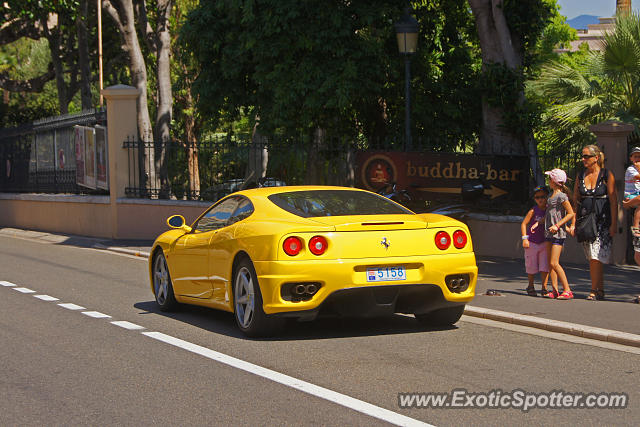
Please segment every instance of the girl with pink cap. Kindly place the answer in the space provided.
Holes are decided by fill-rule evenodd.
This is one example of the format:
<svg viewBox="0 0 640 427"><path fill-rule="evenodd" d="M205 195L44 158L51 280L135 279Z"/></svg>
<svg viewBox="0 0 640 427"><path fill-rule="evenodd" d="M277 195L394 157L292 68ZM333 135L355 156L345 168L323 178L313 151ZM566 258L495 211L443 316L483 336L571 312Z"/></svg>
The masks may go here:
<svg viewBox="0 0 640 427"><path fill-rule="evenodd" d="M575 227L575 215L568 196L570 190L566 187L567 175L562 169L554 169L544 173L549 176L550 186L552 193L548 198L544 221L545 229L545 237L549 259L550 274L553 290L547 294L547 297L560 299L564 300L573 298L573 294L569 286L564 270L560 264L559 260L567 234L572 234ZM558 286L558 278L563 285L563 292L559 295Z"/></svg>

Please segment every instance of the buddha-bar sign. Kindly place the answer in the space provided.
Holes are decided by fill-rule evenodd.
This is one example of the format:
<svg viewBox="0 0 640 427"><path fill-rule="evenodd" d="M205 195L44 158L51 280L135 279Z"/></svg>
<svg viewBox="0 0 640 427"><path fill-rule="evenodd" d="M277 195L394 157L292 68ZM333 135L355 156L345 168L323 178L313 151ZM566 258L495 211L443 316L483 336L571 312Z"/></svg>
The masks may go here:
<svg viewBox="0 0 640 427"><path fill-rule="evenodd" d="M484 195L497 202L504 201L525 201L528 197L529 159L525 156L493 156L469 154L417 152L398 152L366 151L357 154L356 186L376 192L395 183L398 189L408 191L413 198L428 200L447 198L460 198L463 182L482 183Z"/></svg>

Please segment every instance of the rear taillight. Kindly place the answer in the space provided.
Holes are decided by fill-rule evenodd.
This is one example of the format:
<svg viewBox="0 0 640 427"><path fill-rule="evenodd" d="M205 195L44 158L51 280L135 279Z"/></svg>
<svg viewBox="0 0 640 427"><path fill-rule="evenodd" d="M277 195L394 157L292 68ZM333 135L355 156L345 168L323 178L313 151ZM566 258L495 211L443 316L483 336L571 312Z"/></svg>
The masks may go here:
<svg viewBox="0 0 640 427"><path fill-rule="evenodd" d="M301 240L297 237L289 237L284 240L283 247L285 253L290 256L296 256L300 252L302 248L302 244Z"/></svg>
<svg viewBox="0 0 640 427"><path fill-rule="evenodd" d="M315 255L322 255L326 250L328 246L327 240L322 236L315 236L310 239L309 244L309 250Z"/></svg>
<svg viewBox="0 0 640 427"><path fill-rule="evenodd" d="M466 246L467 242L467 237L466 233L462 230L458 230L453 233L453 244L455 248L460 249L464 248Z"/></svg>
<svg viewBox="0 0 640 427"><path fill-rule="evenodd" d="M448 233L444 231L439 231L435 236L435 243L437 247L441 250L445 250L449 247L451 243L451 239Z"/></svg>

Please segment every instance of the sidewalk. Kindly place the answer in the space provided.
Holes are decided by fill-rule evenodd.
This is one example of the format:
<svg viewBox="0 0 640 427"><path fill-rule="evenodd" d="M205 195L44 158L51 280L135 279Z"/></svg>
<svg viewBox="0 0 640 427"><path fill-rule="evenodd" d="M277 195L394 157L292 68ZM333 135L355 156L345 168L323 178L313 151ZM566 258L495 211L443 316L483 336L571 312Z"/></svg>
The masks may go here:
<svg viewBox="0 0 640 427"><path fill-rule="evenodd" d="M570 285L575 296L573 300L557 300L540 297L532 297L525 294L528 283L523 260L500 258L484 258L478 260L479 276L475 298L467 307L466 314L581 336L622 343L627 337L622 336L615 339L607 339L608 332L598 330L597 328L638 335L634 340L640 339L640 305L631 303L632 299L640 293L640 267L606 265L604 271L605 301L592 301L586 300L591 288L588 265L563 264ZM488 289L497 290L501 296L490 296L484 295ZM535 281L536 290L540 291L540 279L538 274ZM497 310L510 313L510 315L495 313L490 310ZM532 318L545 320L538 322L531 322ZM590 328L578 328L577 325L583 325ZM640 346L640 340L635 345ZM549 282L548 289L552 289Z"/></svg>
<svg viewBox="0 0 640 427"><path fill-rule="evenodd" d="M0 236L5 236L29 239L54 244L75 246L88 248L105 249L128 254L147 257L154 241L146 240L114 240L62 234L18 229L12 228L0 228Z"/></svg>
<svg viewBox="0 0 640 427"><path fill-rule="evenodd" d="M568 301L528 296L525 290L528 283L523 261L504 258L482 258L477 261L479 269L479 277L474 300L467 307L465 314L586 337L632 345L640 347L640 305L629 303L640 291L640 267L630 266L604 266L606 301L586 301L590 288L589 270L587 265L567 264L563 265L575 298ZM38 240L46 243L76 246L108 250L147 258L153 242L144 240L110 240L6 228L0 228L0 236L8 236ZM485 296L487 289L497 290L500 296ZM538 275L534 286L540 290L540 280ZM612 335L613 330L621 333Z"/></svg>

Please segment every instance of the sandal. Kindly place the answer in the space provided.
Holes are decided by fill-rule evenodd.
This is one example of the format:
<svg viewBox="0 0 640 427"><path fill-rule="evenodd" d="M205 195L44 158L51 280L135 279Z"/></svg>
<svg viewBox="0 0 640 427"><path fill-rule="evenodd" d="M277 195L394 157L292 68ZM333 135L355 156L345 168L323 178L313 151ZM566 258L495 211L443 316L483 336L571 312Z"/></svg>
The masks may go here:
<svg viewBox="0 0 640 427"><path fill-rule="evenodd" d="M591 291L589 295L586 298L587 300L594 301L596 300L596 293L595 291Z"/></svg>
<svg viewBox="0 0 640 427"><path fill-rule="evenodd" d="M640 304L640 296L638 296L634 298L632 302L636 304Z"/></svg>
<svg viewBox="0 0 640 427"><path fill-rule="evenodd" d="M556 298L562 300L567 300L575 298L574 297L572 291L565 291Z"/></svg>
<svg viewBox="0 0 640 427"><path fill-rule="evenodd" d="M526 288L526 291L529 296L537 297L537 294L535 289L533 285L531 285Z"/></svg>
<svg viewBox="0 0 640 427"><path fill-rule="evenodd" d="M596 300L603 301L601 300L605 300L605 294L603 289L598 289L596 292Z"/></svg>
<svg viewBox="0 0 640 427"><path fill-rule="evenodd" d="M559 296L558 292L555 290L551 290L553 291L549 291L546 295L547 298L555 299L556 298Z"/></svg>
<svg viewBox="0 0 640 427"><path fill-rule="evenodd" d="M546 288L542 288L540 292L540 293L542 297L546 297L549 292L548 291Z"/></svg>
<svg viewBox="0 0 640 427"><path fill-rule="evenodd" d="M633 237L640 237L640 227L630 226L631 232Z"/></svg>

